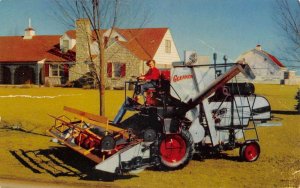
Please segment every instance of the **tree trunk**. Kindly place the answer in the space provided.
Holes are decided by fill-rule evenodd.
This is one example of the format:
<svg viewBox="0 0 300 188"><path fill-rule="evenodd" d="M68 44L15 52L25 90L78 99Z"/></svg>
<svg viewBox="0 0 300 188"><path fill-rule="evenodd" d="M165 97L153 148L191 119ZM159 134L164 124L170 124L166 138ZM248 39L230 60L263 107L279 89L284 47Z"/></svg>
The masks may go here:
<svg viewBox="0 0 300 188"><path fill-rule="evenodd" d="M104 75L105 61L104 50L104 46L102 43L100 46L100 74L100 83L99 87L100 107L100 114L101 116L105 116L105 79Z"/></svg>

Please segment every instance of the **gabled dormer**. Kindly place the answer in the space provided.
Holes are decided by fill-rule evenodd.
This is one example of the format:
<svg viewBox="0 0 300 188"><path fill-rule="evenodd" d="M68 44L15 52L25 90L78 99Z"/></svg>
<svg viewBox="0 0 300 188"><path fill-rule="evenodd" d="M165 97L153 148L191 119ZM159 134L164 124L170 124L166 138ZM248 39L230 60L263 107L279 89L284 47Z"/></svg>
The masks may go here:
<svg viewBox="0 0 300 188"><path fill-rule="evenodd" d="M117 29L110 29L106 30L103 30L103 43L104 41L107 45L105 46L108 47L115 43L116 41L127 42L127 39L122 35L115 30ZM99 53L98 43L95 39L95 31L93 34L94 39L91 44L90 46L91 50L91 54L94 55L98 55Z"/></svg>
<svg viewBox="0 0 300 188"><path fill-rule="evenodd" d="M76 44L76 34L74 30L70 30L63 34L61 38L60 39L60 48L63 53L65 53L69 50L72 50Z"/></svg>
<svg viewBox="0 0 300 188"><path fill-rule="evenodd" d="M127 42L126 38L116 31L116 29L111 28L104 32L104 36L103 34L104 40L105 40L109 43L116 41L118 41Z"/></svg>

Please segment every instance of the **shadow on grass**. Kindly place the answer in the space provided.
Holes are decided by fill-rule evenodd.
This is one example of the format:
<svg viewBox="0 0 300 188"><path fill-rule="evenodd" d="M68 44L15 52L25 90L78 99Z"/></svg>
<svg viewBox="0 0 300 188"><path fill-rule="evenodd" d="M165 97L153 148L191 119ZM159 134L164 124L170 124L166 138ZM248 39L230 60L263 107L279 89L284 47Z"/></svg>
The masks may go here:
<svg viewBox="0 0 300 188"><path fill-rule="evenodd" d="M77 177L81 180L94 181L113 181L117 179L129 179L137 176L127 175L119 176L112 174L95 170L93 169L96 164L90 160L66 147L53 147L53 148L42 150L29 150L25 151L21 149L12 151L10 151L11 155L15 157L23 166L35 173L39 174L46 173L54 177Z"/></svg>
<svg viewBox="0 0 300 188"><path fill-rule="evenodd" d="M193 160L199 161L203 161L209 159L207 160L211 159L220 160L218 159L225 160L240 162L244 162L243 161L240 157L241 156L235 156L229 155L226 153L216 153L214 154L208 154L200 155L198 154L193 156Z"/></svg>
<svg viewBox="0 0 300 188"><path fill-rule="evenodd" d="M48 174L54 177L76 177L80 180L91 181L102 181L106 182L113 181L117 179L130 179L138 176L135 175L125 175L119 176L112 174L95 170L94 169L96 163L79 154L67 147L61 146L57 147L53 147L48 149L34 150L25 150L21 149L9 151L14 158L20 162L23 166L31 171L36 174ZM136 134L140 134L144 128L154 124L157 122L150 121L147 117L143 119L140 116L136 115L130 118L129 118L123 122L121 126L132 129L137 130ZM206 159L222 159L236 161L240 161L239 157L233 156L229 156L226 154L222 153L217 155L215 154L202 156L194 155L192 160L203 161ZM0 128L9 131L20 131L26 133L43 136L47 136L40 134L24 130L21 128L16 129L14 128L7 127L5 128ZM156 171L166 170L162 168L152 167L146 169ZM129 125L133 126L137 127L130 127Z"/></svg>
<svg viewBox="0 0 300 188"><path fill-rule="evenodd" d="M33 130L29 131L24 129L20 127L15 127L7 126L3 126L5 127L0 127L0 130L9 131L16 131L28 134L37 135L39 136L50 137L49 135L38 133L31 131Z"/></svg>
<svg viewBox="0 0 300 188"><path fill-rule="evenodd" d="M277 114L290 115L300 115L300 112L296 111L291 111L277 110L273 110L271 111L273 114Z"/></svg>
<svg viewBox="0 0 300 188"><path fill-rule="evenodd" d="M14 131L24 133L33 135L46 137L50 137L51 136L44 134L33 131L37 128L36 127L29 130L24 129L23 127L24 127L22 123L23 122L17 122L13 123L5 121L1 121L0 124L0 130L4 132Z"/></svg>

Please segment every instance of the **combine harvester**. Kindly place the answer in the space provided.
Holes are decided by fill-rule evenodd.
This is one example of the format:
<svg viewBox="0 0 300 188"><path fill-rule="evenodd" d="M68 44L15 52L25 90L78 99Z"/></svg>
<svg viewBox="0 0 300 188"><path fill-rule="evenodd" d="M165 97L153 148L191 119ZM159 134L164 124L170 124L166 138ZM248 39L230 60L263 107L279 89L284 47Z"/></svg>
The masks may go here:
<svg viewBox="0 0 300 188"><path fill-rule="evenodd" d="M78 119L74 121L65 116L54 117L55 123L48 132L60 142L90 159L96 163L95 169L107 172L121 174L139 170L148 167L157 167L170 170L182 168L189 162L194 154L202 155L240 148L240 159L250 162L257 160L260 154L259 140L256 128L256 123L262 123L271 119L271 109L268 101L264 97L254 94L254 85L250 83L236 83L232 82L235 76L241 73L251 80L255 78L249 66L241 61L230 65L230 69L220 76L215 77L215 69L210 65L205 66L196 63L192 64L182 62L174 63L171 72L163 72L157 88L151 88L145 93L143 105L135 100L140 87L140 82L125 82L125 88L130 84L135 84L135 90L132 97L128 97L125 89L125 101L120 110L113 121L109 121L108 118L65 107L65 111L74 115ZM121 120L127 110L136 111L135 115L125 120Z"/></svg>

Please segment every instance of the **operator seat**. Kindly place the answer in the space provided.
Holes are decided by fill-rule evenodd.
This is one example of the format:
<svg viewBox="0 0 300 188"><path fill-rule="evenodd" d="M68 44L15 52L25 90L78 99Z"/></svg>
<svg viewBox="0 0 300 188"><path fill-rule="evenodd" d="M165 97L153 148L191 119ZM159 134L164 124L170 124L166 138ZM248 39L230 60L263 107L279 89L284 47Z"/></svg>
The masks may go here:
<svg viewBox="0 0 300 188"><path fill-rule="evenodd" d="M170 89L170 70L162 70L161 69L159 81L158 79L156 86L157 87L149 88L146 91L145 104L151 106L158 106L160 101L161 101L162 95L167 94L169 93Z"/></svg>

